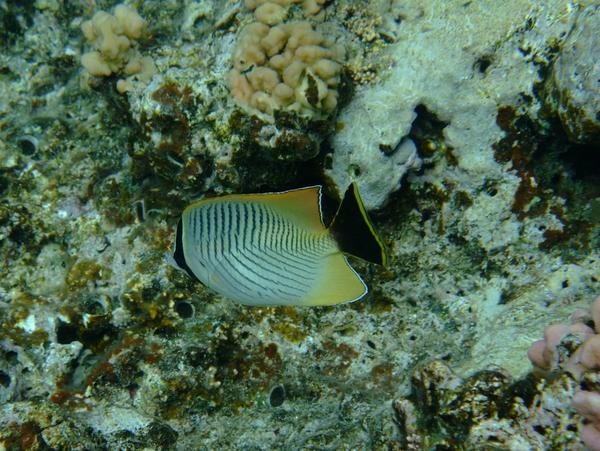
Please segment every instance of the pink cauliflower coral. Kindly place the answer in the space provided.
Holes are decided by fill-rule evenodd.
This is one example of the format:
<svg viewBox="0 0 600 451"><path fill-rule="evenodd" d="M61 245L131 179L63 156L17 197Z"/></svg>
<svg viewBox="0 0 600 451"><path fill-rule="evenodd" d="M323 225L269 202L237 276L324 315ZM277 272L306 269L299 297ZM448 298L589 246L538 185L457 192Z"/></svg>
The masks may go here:
<svg viewBox="0 0 600 451"><path fill-rule="evenodd" d="M581 383L584 375L587 371L600 369L600 295L593 303L590 311L578 310L571 317L571 324L560 324L548 326L544 332L544 339L534 342L528 350L528 357L539 372L550 373L564 371L571 373ZM584 426L581 432L581 440L593 451L600 451L600 394L597 390L579 389L573 397L573 406L589 423Z"/></svg>

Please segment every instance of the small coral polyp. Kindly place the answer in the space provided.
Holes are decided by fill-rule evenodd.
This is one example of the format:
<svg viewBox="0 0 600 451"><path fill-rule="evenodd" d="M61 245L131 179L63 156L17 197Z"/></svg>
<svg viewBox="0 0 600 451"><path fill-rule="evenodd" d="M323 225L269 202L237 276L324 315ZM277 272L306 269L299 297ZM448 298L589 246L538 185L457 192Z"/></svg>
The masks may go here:
<svg viewBox="0 0 600 451"><path fill-rule="evenodd" d="M257 21L247 25L241 32L233 58L233 67L229 75L229 84L232 95L238 103L253 110L272 115L275 110L292 111L308 117L330 114L336 110L342 63L345 57L344 48L314 29L309 21L296 21L281 23L287 16L287 6L298 1L289 1L267 2L254 0L245 2L254 12ZM311 15L307 11L307 2L304 2L304 14ZM312 2L319 8L322 2Z"/></svg>

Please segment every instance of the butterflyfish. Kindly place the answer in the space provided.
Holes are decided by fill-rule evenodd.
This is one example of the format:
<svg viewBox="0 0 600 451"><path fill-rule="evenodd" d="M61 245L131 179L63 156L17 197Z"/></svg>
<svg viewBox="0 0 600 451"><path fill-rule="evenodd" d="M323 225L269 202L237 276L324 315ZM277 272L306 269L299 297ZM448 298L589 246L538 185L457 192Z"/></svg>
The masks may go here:
<svg viewBox="0 0 600 451"><path fill-rule="evenodd" d="M286 305L305 306L330 305L354 301L363 297L368 291L367 285L350 265L345 255L351 255L367 261L385 266L387 262L386 252L366 213L356 185L350 185L329 227L323 224L321 208L321 186L314 186L276 193L228 195L195 201L184 210L178 223L173 257L175 265L214 291L234 301L248 305Z"/></svg>

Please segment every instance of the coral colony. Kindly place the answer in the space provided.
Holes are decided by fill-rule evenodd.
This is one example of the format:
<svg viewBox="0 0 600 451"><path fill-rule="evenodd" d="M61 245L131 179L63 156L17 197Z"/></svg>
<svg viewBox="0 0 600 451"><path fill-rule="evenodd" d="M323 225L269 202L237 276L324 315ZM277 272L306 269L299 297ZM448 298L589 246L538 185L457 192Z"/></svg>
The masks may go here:
<svg viewBox="0 0 600 451"><path fill-rule="evenodd" d="M116 87L119 92L123 93L131 89L131 83L136 79L147 83L157 71L151 57L142 57L137 50L137 42L142 36L146 28L146 22L130 7L121 4L116 6L113 15L103 11L97 12L92 19L84 22L81 27L83 33L88 42L92 44L93 50L82 55L81 62L90 75L104 77L119 73L127 77L117 81Z"/></svg>
<svg viewBox="0 0 600 451"><path fill-rule="evenodd" d="M529 357L536 369L540 370L551 379L553 373L565 372L573 376L578 384L574 389L573 406L588 422L581 431L581 438L588 448L595 451L600 449L600 387L598 383L598 371L600 367L600 314L600 295L593 303L590 310L578 310L571 315L571 324L559 324L548 326L544 332L544 339L533 343L528 352Z"/></svg>

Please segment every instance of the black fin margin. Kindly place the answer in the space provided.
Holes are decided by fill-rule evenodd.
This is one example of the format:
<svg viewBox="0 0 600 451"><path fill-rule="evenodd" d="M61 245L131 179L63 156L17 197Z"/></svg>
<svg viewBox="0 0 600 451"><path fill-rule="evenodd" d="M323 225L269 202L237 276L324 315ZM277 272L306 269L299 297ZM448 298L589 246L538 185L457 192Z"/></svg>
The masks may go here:
<svg viewBox="0 0 600 451"><path fill-rule="evenodd" d="M173 256L175 263L191 277L195 280L199 282L199 280L186 263L183 248L182 232L183 233L182 219L180 217L177 227L175 248Z"/></svg>
<svg viewBox="0 0 600 451"><path fill-rule="evenodd" d="M353 182L348 188L333 220L329 227L330 231L336 240L341 251L369 262L385 266L387 266L387 254L384 245L375 230L368 216L361 199L356 184Z"/></svg>

